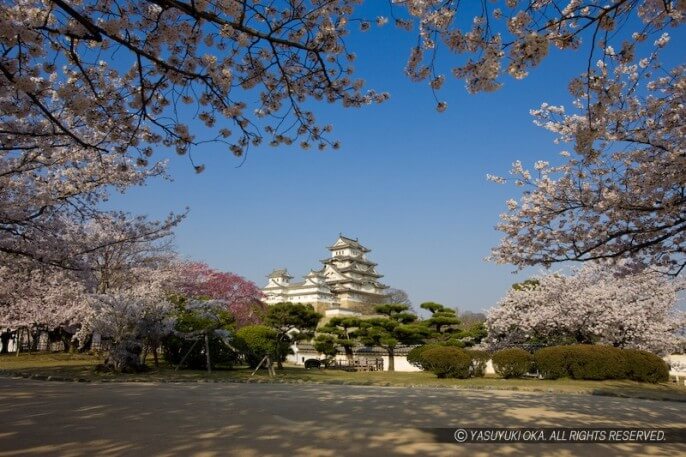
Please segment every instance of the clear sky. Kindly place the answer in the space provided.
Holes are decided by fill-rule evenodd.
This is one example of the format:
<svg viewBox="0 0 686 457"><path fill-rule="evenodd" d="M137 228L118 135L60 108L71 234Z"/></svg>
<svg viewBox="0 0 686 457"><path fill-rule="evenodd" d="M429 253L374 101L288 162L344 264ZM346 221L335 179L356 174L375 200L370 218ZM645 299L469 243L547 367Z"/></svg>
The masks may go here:
<svg viewBox="0 0 686 457"><path fill-rule="evenodd" d="M485 180L486 173L506 175L513 160L521 159L527 166L539 159L554 161L563 146L553 144L551 133L533 125L529 110L545 102L570 106L566 83L585 66L586 52L553 54L523 82L507 78L502 90L490 94L468 95L462 82L449 76L440 97L448 102L448 111L438 114L428 85L412 83L402 73L410 48L416 41L415 34L399 31L390 25L364 34L353 34L347 44L358 54L357 76L366 80L367 87L391 92L390 102L354 110L326 104L315 107L319 119L334 124L334 136L343 143L340 151L304 151L295 146L272 148L267 145L251 149L243 165L221 145L205 145L193 153L195 161L205 163L206 171L196 174L186 157L171 157L169 170L174 182L158 180L111 199L111 207L156 217L190 207L189 216L177 230L176 243L181 256L204 261L218 269L235 272L263 286L272 268L285 266L296 278L321 265L318 261L330 255L326 248L342 232L372 249L369 257L378 263L385 284L406 290L415 304L431 300L464 310L481 311L493 306L511 284L539 270L513 274L514 267L490 264L483 260L501 236L494 228L508 198L518 195L515 187L493 184ZM443 63L450 65L452 57L443 51ZM163 150L157 157L167 157Z"/></svg>

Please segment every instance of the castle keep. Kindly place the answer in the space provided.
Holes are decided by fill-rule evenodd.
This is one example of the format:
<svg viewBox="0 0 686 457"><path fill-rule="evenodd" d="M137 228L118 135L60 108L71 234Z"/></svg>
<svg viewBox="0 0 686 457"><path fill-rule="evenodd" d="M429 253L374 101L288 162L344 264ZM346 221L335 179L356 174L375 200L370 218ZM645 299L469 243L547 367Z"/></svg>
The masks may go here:
<svg viewBox="0 0 686 457"><path fill-rule="evenodd" d="M274 270L269 276L268 284L262 289L266 296L265 303L272 304L282 302L305 303L313 305L317 311L331 315L353 313L371 314L372 305L384 302L387 286L378 281L383 276L376 272L376 263L368 260L367 255L370 251L356 240L340 235L334 244L328 247L331 257L321 260L322 268L312 270L299 282L290 282L293 278L285 268Z"/></svg>

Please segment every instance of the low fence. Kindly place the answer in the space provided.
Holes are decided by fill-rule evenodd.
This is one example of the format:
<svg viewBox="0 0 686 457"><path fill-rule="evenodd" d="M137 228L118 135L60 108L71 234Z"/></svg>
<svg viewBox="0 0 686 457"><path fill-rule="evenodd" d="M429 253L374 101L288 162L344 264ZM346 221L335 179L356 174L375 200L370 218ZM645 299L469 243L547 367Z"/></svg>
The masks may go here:
<svg viewBox="0 0 686 457"><path fill-rule="evenodd" d="M358 358L350 360L344 359L345 360L337 359L329 368L341 369L347 371L384 371L384 362L383 358L365 358L357 359Z"/></svg>

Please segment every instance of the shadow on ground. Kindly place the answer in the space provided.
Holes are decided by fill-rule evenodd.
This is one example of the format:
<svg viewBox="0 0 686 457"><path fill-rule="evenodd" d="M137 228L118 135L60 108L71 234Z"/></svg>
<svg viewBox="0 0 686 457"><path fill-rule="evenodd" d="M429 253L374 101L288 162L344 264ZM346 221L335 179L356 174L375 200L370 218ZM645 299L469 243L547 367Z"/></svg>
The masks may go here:
<svg viewBox="0 0 686 457"><path fill-rule="evenodd" d="M289 456L394 455L479 456L500 455L519 456L542 455L568 456L575 455L685 455L686 444L641 445L605 444L465 444L435 442L432 434L420 429L434 427L554 427L565 426L588 427L686 427L686 409L682 403L617 398L537 393L320 385L234 384L191 383L185 384L112 384L56 383L15 379L0 379L0 457L42 455L89 456L151 455L160 456Z"/></svg>

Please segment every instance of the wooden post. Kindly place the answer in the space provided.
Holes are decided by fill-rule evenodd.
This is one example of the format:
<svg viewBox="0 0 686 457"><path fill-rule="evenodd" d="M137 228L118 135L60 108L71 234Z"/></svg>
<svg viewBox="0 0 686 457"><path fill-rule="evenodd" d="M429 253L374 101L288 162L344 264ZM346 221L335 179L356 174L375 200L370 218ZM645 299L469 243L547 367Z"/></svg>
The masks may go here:
<svg viewBox="0 0 686 457"><path fill-rule="evenodd" d="M211 374L211 359L210 352L209 337L207 333L206 332L204 336L205 346L206 358L207 368L207 372Z"/></svg>
<svg viewBox="0 0 686 457"><path fill-rule="evenodd" d="M273 367L273 365L269 357L270 356L266 356L266 362L268 365L268 370L270 377L275 377L275 371Z"/></svg>
<svg viewBox="0 0 686 457"><path fill-rule="evenodd" d="M265 361L266 360L268 359L268 356L265 356L260 362L255 369L251 375L252 376L254 376Z"/></svg>
<svg viewBox="0 0 686 457"><path fill-rule="evenodd" d="M20 352L21 342L21 333L23 329L21 326L18 330L17 328L16 337L16 356L18 357Z"/></svg>
<svg viewBox="0 0 686 457"><path fill-rule="evenodd" d="M251 375L252 376L254 376L262 365L265 364L268 371L270 377L274 377L275 375L275 371L272 365L272 363L269 356L267 354L260 362L255 369Z"/></svg>

